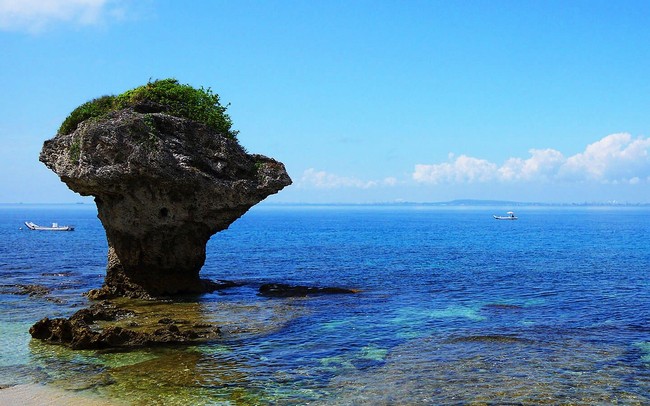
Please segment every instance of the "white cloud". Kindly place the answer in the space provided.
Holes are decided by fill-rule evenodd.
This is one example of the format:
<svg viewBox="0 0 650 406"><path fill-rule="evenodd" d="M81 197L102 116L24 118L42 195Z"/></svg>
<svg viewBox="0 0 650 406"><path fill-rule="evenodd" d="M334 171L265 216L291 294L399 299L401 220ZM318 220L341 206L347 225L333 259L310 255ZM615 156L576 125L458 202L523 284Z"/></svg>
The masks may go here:
<svg viewBox="0 0 650 406"><path fill-rule="evenodd" d="M398 184L398 179L394 177L388 177L384 179L382 183L387 186L394 186Z"/></svg>
<svg viewBox="0 0 650 406"><path fill-rule="evenodd" d="M608 182L627 182L640 176L646 177L650 175L650 138L642 138L632 139L632 135L624 133L610 135L592 144L588 145L584 152L569 157L560 172L561 177L570 178L587 179Z"/></svg>
<svg viewBox="0 0 650 406"><path fill-rule="evenodd" d="M113 0L0 0L0 30L17 31L25 31L33 33L41 32L49 25L59 22L78 25L92 25L100 23L107 17L115 18L124 13L119 1Z"/></svg>
<svg viewBox="0 0 650 406"><path fill-rule="evenodd" d="M419 164L415 166L415 171L413 174L413 179L419 182L436 184L441 183L462 183L485 182L493 179L497 176L498 170L497 165L485 160L462 155L457 158L449 162L445 163L430 165ZM449 157L453 159L453 155Z"/></svg>
<svg viewBox="0 0 650 406"><path fill-rule="evenodd" d="M380 181L370 180L372 181L365 181L352 177L345 177L323 171L318 171L313 168L309 168L303 172L303 174L298 184L299 187L312 187L320 189L350 188L367 189L380 186L393 186L398 183L397 179L391 176Z"/></svg>
<svg viewBox="0 0 650 406"><path fill-rule="evenodd" d="M502 181L533 180L548 180L554 177L554 175L565 160L563 154L557 150L549 149L540 150L536 149L529 150L531 157L527 159L515 158L508 159L498 170L499 174L498 179Z"/></svg>
<svg viewBox="0 0 650 406"><path fill-rule="evenodd" d="M486 160L462 155L456 158L451 154L448 162L436 164L417 164L411 177L417 182L434 184L471 183L478 182L485 183L493 181L506 182L525 181L536 182L559 181L593 181L603 183L623 183L632 184L647 183L650 178L650 138L641 137L634 139L627 133L609 135L587 146L584 152L566 158L561 152L553 149L531 149L529 159L512 157L500 166Z"/></svg>

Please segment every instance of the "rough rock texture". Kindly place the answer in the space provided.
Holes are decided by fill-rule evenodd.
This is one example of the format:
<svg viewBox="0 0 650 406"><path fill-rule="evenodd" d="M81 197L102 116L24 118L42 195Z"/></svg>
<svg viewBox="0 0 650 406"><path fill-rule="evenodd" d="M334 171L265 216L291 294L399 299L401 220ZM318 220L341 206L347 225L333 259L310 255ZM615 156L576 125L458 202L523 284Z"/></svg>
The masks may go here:
<svg viewBox="0 0 650 406"><path fill-rule="evenodd" d="M96 321L113 321L133 316L133 312L115 307L109 301L95 304L89 308L80 310L69 318L43 319L34 324L29 331L34 338L68 346L75 349L130 348L148 346L192 343L208 341L219 337L221 333L219 327L211 324L207 324L196 326L183 326L182 331L174 320L162 320L158 322L163 326L150 332L139 331L118 326L110 326L103 329L97 328Z"/></svg>
<svg viewBox="0 0 650 406"><path fill-rule="evenodd" d="M94 292L96 297L121 296L140 297L211 291L217 286L199 279L199 272L205 260L207 240L215 233L225 229L251 207L291 183L283 164L261 155L250 155L234 140L216 133L200 123L152 111L148 106L136 107L112 113L105 119L86 120L71 134L58 136L45 142L39 159L61 177L70 189L84 196L91 195L95 197L99 217L105 229L109 245L107 274L104 286L100 292Z"/></svg>

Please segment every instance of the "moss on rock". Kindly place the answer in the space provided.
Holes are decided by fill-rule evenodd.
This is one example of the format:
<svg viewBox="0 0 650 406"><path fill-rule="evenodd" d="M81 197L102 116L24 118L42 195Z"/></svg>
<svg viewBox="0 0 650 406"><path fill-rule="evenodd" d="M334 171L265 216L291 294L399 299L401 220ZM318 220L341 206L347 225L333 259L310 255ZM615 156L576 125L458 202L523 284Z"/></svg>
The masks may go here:
<svg viewBox="0 0 650 406"><path fill-rule="evenodd" d="M220 104L219 95L212 92L210 88L202 88L197 89L187 84L180 84L178 80L169 78L150 82L145 85L129 90L119 95L106 95L84 103L71 112L69 116L65 119L58 131L59 134L70 134L75 131L80 123L89 119L104 117L112 112L130 107L143 112L159 112L199 122L220 133L236 140L237 131L232 130L232 122L226 111L227 107Z"/></svg>

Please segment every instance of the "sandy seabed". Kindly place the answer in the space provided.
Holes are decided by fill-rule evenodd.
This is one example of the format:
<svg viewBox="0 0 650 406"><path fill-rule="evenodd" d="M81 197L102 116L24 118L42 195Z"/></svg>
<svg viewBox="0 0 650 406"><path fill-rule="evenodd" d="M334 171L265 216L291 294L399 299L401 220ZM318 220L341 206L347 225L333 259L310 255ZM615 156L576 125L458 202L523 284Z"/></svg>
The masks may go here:
<svg viewBox="0 0 650 406"><path fill-rule="evenodd" d="M0 406L18 405L29 406L114 406L118 404L73 394L66 391L37 384L28 384L26 385L18 385L6 388L0 389Z"/></svg>

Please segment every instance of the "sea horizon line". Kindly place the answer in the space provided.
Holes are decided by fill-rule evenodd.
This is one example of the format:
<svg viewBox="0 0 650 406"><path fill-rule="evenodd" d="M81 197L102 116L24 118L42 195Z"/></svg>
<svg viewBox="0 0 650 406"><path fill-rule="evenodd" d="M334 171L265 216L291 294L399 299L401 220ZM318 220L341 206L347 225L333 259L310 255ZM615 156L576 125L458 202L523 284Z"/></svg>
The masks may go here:
<svg viewBox="0 0 650 406"><path fill-rule="evenodd" d="M447 201L389 201L367 202L298 202L284 201L260 202L256 206L353 206L421 206L444 207L470 207L493 206L526 207L524 206L541 207L650 207L650 202L608 201L561 202L546 202L480 199L455 199ZM0 202L0 206L95 206L94 202L90 201L81 201L77 202Z"/></svg>

